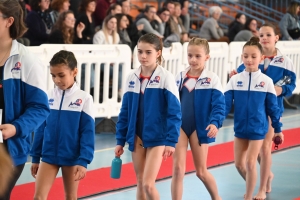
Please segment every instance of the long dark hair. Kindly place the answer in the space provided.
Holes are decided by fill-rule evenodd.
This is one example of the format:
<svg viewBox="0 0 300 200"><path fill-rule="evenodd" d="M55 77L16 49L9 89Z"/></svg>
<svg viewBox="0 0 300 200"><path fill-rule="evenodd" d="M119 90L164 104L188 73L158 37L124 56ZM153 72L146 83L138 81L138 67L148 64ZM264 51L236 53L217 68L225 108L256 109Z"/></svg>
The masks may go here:
<svg viewBox="0 0 300 200"><path fill-rule="evenodd" d="M57 31L55 30L60 30L62 32L65 45L66 44L71 44L73 43L74 35L74 28L69 28L68 30L64 22L68 14L74 14L73 11L69 10L70 11L66 11L60 14L52 30L52 32Z"/></svg>

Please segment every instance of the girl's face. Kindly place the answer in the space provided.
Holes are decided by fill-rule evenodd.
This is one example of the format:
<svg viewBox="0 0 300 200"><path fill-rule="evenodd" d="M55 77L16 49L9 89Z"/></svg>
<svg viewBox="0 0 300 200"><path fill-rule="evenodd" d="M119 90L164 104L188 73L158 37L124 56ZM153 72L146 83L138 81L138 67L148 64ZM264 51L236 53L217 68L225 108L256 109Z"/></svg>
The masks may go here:
<svg viewBox="0 0 300 200"><path fill-rule="evenodd" d="M74 14L70 13L68 14L67 14L65 19L64 22L67 28L74 28L75 24L75 19Z"/></svg>
<svg viewBox="0 0 300 200"><path fill-rule="evenodd" d="M69 6L70 6L69 0L66 1L65 0L62 6L62 11L65 12L63 11L68 11L69 10Z"/></svg>
<svg viewBox="0 0 300 200"><path fill-rule="evenodd" d="M115 30L116 30L117 22L116 18L112 18L107 22L107 26L108 30L112 31Z"/></svg>
<svg viewBox="0 0 300 200"><path fill-rule="evenodd" d="M256 46L245 46L243 50L242 59L243 62L246 68L246 71L251 72L257 71L260 63L263 59L263 57L258 47Z"/></svg>
<svg viewBox="0 0 300 200"><path fill-rule="evenodd" d="M124 16L121 18L120 25L120 29L126 29L128 25L129 22L126 16Z"/></svg>
<svg viewBox="0 0 300 200"><path fill-rule="evenodd" d="M111 10L111 14L113 15L117 14L122 13L122 7L119 5L117 5L114 10Z"/></svg>
<svg viewBox="0 0 300 200"><path fill-rule="evenodd" d="M41 10L41 11L45 11L45 10L49 9L50 1L51 0L41 0L39 5Z"/></svg>
<svg viewBox="0 0 300 200"><path fill-rule="evenodd" d="M71 88L75 81L76 80L74 80L77 74L77 68L76 68L73 70L69 68L70 67L64 64L58 64L60 65L51 66L50 69L50 74L52 75L52 79L55 84L59 89L64 90Z"/></svg>
<svg viewBox="0 0 300 200"><path fill-rule="evenodd" d="M200 70L204 69L205 63L210 57L209 54L207 54L204 47L203 46L193 45L189 45L187 50L188 56L188 62L191 69Z"/></svg>
<svg viewBox="0 0 300 200"><path fill-rule="evenodd" d="M91 2L87 5L86 11L94 13L92 12L95 12L96 4L96 3L97 2L93 1Z"/></svg>
<svg viewBox="0 0 300 200"><path fill-rule="evenodd" d="M137 46L138 52L138 59L142 66L145 67L151 67L149 68L156 66L157 60L161 55L161 51L159 50L158 52L154 47L154 45L147 43L143 42L139 42Z"/></svg>
<svg viewBox="0 0 300 200"><path fill-rule="evenodd" d="M263 48L275 48L275 45L278 40L279 40L279 36L277 35L275 35L273 28L266 26L264 26L260 28L259 33L260 42Z"/></svg>

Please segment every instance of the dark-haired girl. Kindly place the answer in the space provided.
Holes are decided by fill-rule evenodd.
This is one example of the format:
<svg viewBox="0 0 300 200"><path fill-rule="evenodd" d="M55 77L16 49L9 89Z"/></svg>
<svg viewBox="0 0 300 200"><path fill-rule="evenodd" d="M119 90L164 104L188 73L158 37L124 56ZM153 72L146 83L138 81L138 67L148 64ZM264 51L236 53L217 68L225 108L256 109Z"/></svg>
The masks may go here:
<svg viewBox="0 0 300 200"><path fill-rule="evenodd" d="M93 101L91 95L81 90L76 83L77 67L77 62L73 53L66 51L60 51L54 55L50 62L50 72L56 87L48 92L48 100L51 113L47 119L35 133L33 144L31 151L32 160L31 173L36 180L34 199L42 200L46 200L49 192L59 170L61 168L64 185L66 199L77 199L77 192L79 181L85 177L87 165L92 161L94 152L94 130Z"/></svg>
<svg viewBox="0 0 300 200"><path fill-rule="evenodd" d="M136 199L143 200L149 199L158 200L160 195L155 187L155 181L163 159L172 156L175 150L175 146L178 140L181 123L181 113L178 90L175 81L174 76L160 65L162 56L161 56L163 44L160 38L153 34L149 33L144 35L139 39L137 47L138 51L138 59L141 64L139 68L133 71L127 78L125 92L123 98L121 111L119 115L119 119L117 123L117 130L116 134L117 144L115 151L115 156L121 156L124 152L123 148L126 141L129 145L129 149L132 153L132 158L137 180L137 192Z"/></svg>
<svg viewBox="0 0 300 200"><path fill-rule="evenodd" d="M245 67L244 71L236 75L232 76L227 85L225 90L226 110L226 116L231 109L232 103L234 103L235 110L234 115L234 132L235 130L234 146L235 164L240 174L246 181L246 193L243 199L252 200L257 177L256 164L257 158L269 128L268 116L270 117L275 133L273 137L279 136L283 140L283 135L281 131L281 127L282 125L280 121L281 111L277 103L276 91L272 79L262 73L259 67L259 63L264 60L262 53L263 49L257 37L253 37L243 46L242 60Z"/></svg>

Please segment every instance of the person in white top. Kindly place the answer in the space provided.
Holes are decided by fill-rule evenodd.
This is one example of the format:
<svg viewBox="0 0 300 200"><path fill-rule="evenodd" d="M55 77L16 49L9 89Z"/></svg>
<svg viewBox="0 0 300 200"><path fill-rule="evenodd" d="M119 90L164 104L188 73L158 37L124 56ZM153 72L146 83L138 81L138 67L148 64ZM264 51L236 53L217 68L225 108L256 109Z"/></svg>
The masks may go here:
<svg viewBox="0 0 300 200"><path fill-rule="evenodd" d="M117 32L117 21L116 17L112 15L108 15L104 20L103 22L102 29L95 34L93 38L93 44L118 44L120 40L119 35Z"/></svg>

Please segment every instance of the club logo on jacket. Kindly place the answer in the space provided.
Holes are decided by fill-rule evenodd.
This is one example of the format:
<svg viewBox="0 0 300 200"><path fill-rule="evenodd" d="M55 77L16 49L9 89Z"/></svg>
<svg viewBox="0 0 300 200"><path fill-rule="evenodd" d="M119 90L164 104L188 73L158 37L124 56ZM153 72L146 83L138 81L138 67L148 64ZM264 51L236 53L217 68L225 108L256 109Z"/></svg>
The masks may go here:
<svg viewBox="0 0 300 200"><path fill-rule="evenodd" d="M282 57L278 57L280 58L276 58L274 61L274 63L283 63L284 62L284 58Z"/></svg>
<svg viewBox="0 0 300 200"><path fill-rule="evenodd" d="M19 62L17 62L11 70L11 72L16 71L17 72L21 70L21 63Z"/></svg>
<svg viewBox="0 0 300 200"><path fill-rule="evenodd" d="M49 105L53 106L54 100L53 98L52 98L48 100Z"/></svg>
<svg viewBox="0 0 300 200"><path fill-rule="evenodd" d="M73 108L77 108L81 106L82 102L82 99L78 99L73 103L72 101L69 105L69 107Z"/></svg>
<svg viewBox="0 0 300 200"><path fill-rule="evenodd" d="M180 84L180 80L177 80L176 82L177 88Z"/></svg>
<svg viewBox="0 0 300 200"><path fill-rule="evenodd" d="M209 86L211 82L211 78L207 77L199 79L200 85L207 86Z"/></svg>
<svg viewBox="0 0 300 200"><path fill-rule="evenodd" d="M151 79L149 83L152 84L159 84L160 80L160 76L155 76L155 77L152 81Z"/></svg>
<svg viewBox="0 0 300 200"><path fill-rule="evenodd" d="M243 87L243 82L241 81L237 81L237 87Z"/></svg>
<svg viewBox="0 0 300 200"><path fill-rule="evenodd" d="M255 85L255 88L262 89L260 88L264 88L265 82L261 81L260 83Z"/></svg>
<svg viewBox="0 0 300 200"><path fill-rule="evenodd" d="M134 88L135 82L134 81L130 81L129 84L128 88L129 87L130 88Z"/></svg>

